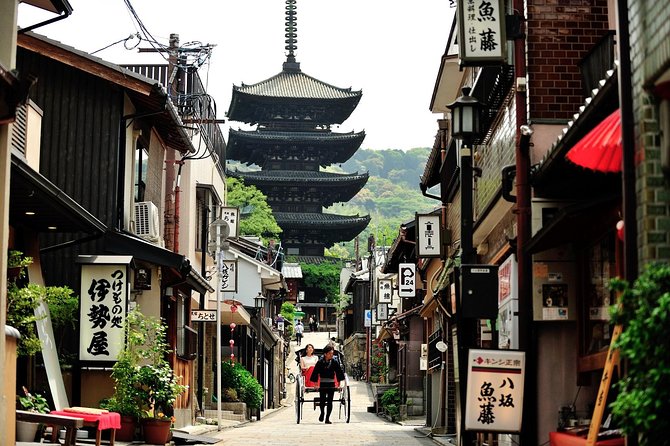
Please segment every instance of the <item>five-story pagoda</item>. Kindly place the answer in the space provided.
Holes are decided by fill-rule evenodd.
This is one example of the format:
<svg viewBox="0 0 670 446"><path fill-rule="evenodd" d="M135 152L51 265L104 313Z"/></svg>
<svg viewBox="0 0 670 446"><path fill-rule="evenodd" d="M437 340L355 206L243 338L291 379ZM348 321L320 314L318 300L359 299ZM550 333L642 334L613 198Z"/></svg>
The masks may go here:
<svg viewBox="0 0 670 446"><path fill-rule="evenodd" d="M331 131L331 125L343 123L353 112L362 96L362 92L335 87L303 73L295 57L296 43L296 0L286 0L286 42L287 58L280 73L268 79L252 85L233 86L232 100L227 114L229 120L257 126L253 131L230 130L226 157L248 165L257 164L261 170L252 172L229 170L228 175L242 179L248 185L254 185L266 195L278 224L283 229L282 244L288 255L323 256L325 248L339 242L351 240L364 230L370 220L369 216L346 216L322 212L323 208L339 202L346 202L358 193L368 180L368 174L339 174L320 171L332 164L346 162L359 148L365 136L365 132L337 133Z"/></svg>

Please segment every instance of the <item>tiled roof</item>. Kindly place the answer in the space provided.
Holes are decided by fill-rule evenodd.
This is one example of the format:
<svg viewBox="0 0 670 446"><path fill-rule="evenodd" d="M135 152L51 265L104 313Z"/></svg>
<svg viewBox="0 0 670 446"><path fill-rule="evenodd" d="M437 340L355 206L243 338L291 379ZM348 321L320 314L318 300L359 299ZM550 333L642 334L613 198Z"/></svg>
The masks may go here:
<svg viewBox="0 0 670 446"><path fill-rule="evenodd" d="M298 182L321 183L348 183L361 181L366 182L369 176L369 173L357 174L359 173L345 174L317 171L278 170L267 170L248 172L235 170L231 170L226 172L230 176L243 178L252 182Z"/></svg>
<svg viewBox="0 0 670 446"><path fill-rule="evenodd" d="M234 91L237 91L257 96L295 98L322 99L336 99L356 97L362 94L360 90L354 91L350 88L339 88L321 81L300 71L283 71L276 75L258 83L250 85L243 84L240 86L234 86Z"/></svg>
<svg viewBox="0 0 670 446"><path fill-rule="evenodd" d="M282 274L286 279L301 278L303 277L302 270L299 263L284 263L282 267Z"/></svg>
<svg viewBox="0 0 670 446"><path fill-rule="evenodd" d="M303 226L311 227L313 225L318 225L323 228L336 228L344 226L351 226L369 222L370 216L346 216L334 214L320 213L300 213L274 212L274 216L279 226L283 227L284 225Z"/></svg>
<svg viewBox="0 0 670 446"><path fill-rule="evenodd" d="M229 132L229 136L241 139L247 139L257 141L261 140L270 141L289 141L293 144L298 144L303 142L311 144L315 142L326 143L349 141L353 140L362 142L365 136L365 131L354 133L353 131L348 133L326 132L304 132L270 131L248 131L236 130L231 128Z"/></svg>

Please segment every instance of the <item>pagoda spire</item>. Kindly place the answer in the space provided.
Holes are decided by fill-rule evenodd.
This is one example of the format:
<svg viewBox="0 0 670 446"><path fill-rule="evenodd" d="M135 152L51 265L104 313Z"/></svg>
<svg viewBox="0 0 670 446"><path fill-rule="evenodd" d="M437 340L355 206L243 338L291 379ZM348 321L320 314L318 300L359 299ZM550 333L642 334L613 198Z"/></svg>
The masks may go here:
<svg viewBox="0 0 670 446"><path fill-rule="evenodd" d="M300 71L300 63L296 61L294 52L297 50L297 0L286 0L285 15L285 41L286 45L285 48L288 52L286 61L283 65L283 71Z"/></svg>

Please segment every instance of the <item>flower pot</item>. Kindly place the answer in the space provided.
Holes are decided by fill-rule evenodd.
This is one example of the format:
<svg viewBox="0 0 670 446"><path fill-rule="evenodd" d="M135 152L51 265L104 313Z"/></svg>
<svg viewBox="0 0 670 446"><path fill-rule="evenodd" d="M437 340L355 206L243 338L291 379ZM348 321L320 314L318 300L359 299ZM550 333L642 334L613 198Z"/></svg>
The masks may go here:
<svg viewBox="0 0 670 446"><path fill-rule="evenodd" d="M151 418L146 418L141 421L144 442L148 444L159 445L165 445L170 440L171 434L171 420L162 420Z"/></svg>
<svg viewBox="0 0 670 446"><path fill-rule="evenodd" d="M135 417L129 416L121 416L121 429L116 430L115 439L119 441L123 441L130 442L134 440L135 433L137 426L137 421Z"/></svg>
<svg viewBox="0 0 670 446"><path fill-rule="evenodd" d="M16 420L16 441L27 442L34 442L36 438L39 425L38 423Z"/></svg>

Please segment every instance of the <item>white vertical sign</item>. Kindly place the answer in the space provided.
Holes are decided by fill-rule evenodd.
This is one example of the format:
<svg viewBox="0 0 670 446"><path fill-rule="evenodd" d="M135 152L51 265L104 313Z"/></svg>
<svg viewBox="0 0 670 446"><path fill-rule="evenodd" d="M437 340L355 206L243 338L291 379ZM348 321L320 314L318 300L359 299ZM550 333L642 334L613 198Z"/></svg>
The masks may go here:
<svg viewBox="0 0 670 446"><path fill-rule="evenodd" d="M229 224L230 230L229 237L237 238L239 233L239 208L235 207L221 207L221 219Z"/></svg>
<svg viewBox="0 0 670 446"><path fill-rule="evenodd" d="M224 259L220 255L220 269L219 273L221 274L221 292L237 292L237 260L228 260Z"/></svg>
<svg viewBox="0 0 670 446"><path fill-rule="evenodd" d="M416 272L416 265L413 263L399 263L399 297L414 297L416 292L416 278L415 280Z"/></svg>
<svg viewBox="0 0 670 446"><path fill-rule="evenodd" d="M430 214L421 215L417 213L416 220L417 252L418 257L440 257L441 253L440 228L440 215Z"/></svg>
<svg viewBox="0 0 670 446"><path fill-rule="evenodd" d="M500 64L505 61L507 40L505 30L504 0L458 0L458 26L459 56L461 65L479 66L487 64Z"/></svg>
<svg viewBox="0 0 670 446"><path fill-rule="evenodd" d="M378 279L378 303L392 303L392 280L388 279Z"/></svg>
<svg viewBox="0 0 670 446"><path fill-rule="evenodd" d="M128 295L128 269L126 264L83 264L81 272L80 338L79 358L83 361L115 361L124 345L124 323L126 315L126 307Z"/></svg>
<svg viewBox="0 0 670 446"><path fill-rule="evenodd" d="M520 432L524 391L525 357L525 352L504 350L484 350L470 349L468 358L467 397L466 401L465 430L500 432Z"/></svg>

